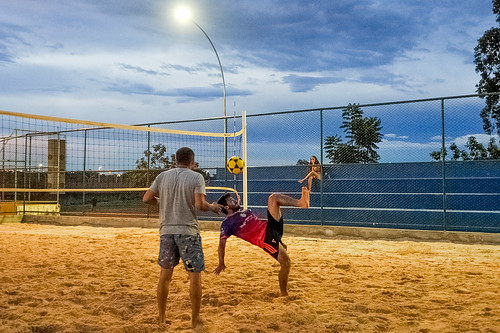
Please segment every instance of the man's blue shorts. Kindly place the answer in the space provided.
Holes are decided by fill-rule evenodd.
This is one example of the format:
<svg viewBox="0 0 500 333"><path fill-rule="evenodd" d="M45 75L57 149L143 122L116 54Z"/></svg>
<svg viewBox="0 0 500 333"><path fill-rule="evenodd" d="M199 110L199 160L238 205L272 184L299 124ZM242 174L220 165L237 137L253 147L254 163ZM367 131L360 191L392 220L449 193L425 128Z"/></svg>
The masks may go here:
<svg viewBox="0 0 500 333"><path fill-rule="evenodd" d="M202 246L201 236L199 235L168 234L160 236L160 250L158 260L158 264L163 268L167 269L174 268L179 263L179 259L182 258L186 271L191 272L200 272L205 270L204 257Z"/></svg>

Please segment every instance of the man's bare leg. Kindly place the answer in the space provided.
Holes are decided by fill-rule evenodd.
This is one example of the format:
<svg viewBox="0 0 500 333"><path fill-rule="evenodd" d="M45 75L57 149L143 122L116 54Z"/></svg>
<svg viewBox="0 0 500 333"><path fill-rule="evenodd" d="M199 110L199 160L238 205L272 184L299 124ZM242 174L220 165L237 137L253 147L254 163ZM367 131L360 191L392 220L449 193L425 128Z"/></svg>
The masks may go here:
<svg viewBox="0 0 500 333"><path fill-rule="evenodd" d="M284 194L277 193L273 193L269 196L268 201L268 210L275 220L278 221L281 219L281 211L280 206L290 206L302 208L309 208L310 202L310 191L305 185L302 189L302 193L301 198L297 199Z"/></svg>
<svg viewBox="0 0 500 333"><path fill-rule="evenodd" d="M201 272L189 272L190 288L190 295L192 311L192 328L194 328L201 322L200 313L201 303L202 297L202 293Z"/></svg>
<svg viewBox="0 0 500 333"><path fill-rule="evenodd" d="M282 244L279 245L279 250L278 257L277 259L280 264L279 279L279 284L280 288L281 296L286 296L288 295L287 288L288 279L291 266L291 261L286 251L286 250Z"/></svg>
<svg viewBox="0 0 500 333"><path fill-rule="evenodd" d="M169 285L172 278L173 272L173 268L169 269L161 268L160 276L157 289L157 299L159 314L159 323L161 324L165 323L165 316L166 306L169 290Z"/></svg>
<svg viewBox="0 0 500 333"><path fill-rule="evenodd" d="M281 218L281 206L290 206L302 208L309 208L310 202L310 191L305 185L302 189L301 197L297 199L284 194L276 193L271 194L268 199L268 210L272 217L278 222ZM287 288L288 278L291 266L291 262L286 250L286 246L280 241L278 255L277 259L280 264L279 281L281 296L288 296Z"/></svg>

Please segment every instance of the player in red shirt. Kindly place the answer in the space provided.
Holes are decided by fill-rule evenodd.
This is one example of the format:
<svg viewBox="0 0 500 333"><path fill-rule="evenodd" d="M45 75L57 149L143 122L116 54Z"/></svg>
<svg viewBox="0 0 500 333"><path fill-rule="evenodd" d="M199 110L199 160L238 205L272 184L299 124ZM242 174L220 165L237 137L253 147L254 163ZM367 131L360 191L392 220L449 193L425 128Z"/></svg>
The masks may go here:
<svg viewBox="0 0 500 333"><path fill-rule="evenodd" d="M309 208L310 200L310 190L306 187L302 187L302 194L300 199L296 199L284 194L273 193L269 196L268 201L267 221L258 217L250 210L241 210L240 203L240 198L237 193L237 200L228 193L221 197L218 202L223 207L222 212L228 216L222 221L218 253L219 255L219 265L213 272L218 275L226 268L224 261L226 242L229 237L233 235L249 242L261 248L275 258L280 263L279 280L280 290L282 296L288 296L287 285L291 262L286 250L286 246L282 243L281 239L283 234L283 218L281 210L281 206L290 206L302 208Z"/></svg>

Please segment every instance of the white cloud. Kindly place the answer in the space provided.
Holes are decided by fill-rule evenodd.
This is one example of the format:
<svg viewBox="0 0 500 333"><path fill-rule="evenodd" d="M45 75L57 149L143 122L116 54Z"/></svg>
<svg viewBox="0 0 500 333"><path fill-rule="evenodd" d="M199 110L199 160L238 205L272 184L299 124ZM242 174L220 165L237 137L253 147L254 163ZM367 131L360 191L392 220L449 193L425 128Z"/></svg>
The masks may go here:
<svg viewBox="0 0 500 333"><path fill-rule="evenodd" d="M435 149L436 147L440 148L440 144L436 142L419 143L417 142L400 141L396 140L396 141L382 140L378 145L381 150L401 150L424 149Z"/></svg>
<svg viewBox="0 0 500 333"><path fill-rule="evenodd" d="M479 134L470 134L458 137L451 140L449 138L446 142L446 146L448 147L453 143L454 143L458 146L463 148L468 141L469 137L475 137L477 141L487 147L487 146L489 142L492 138L496 140L497 144L499 143L500 139L499 135L492 135L477 133Z"/></svg>
<svg viewBox="0 0 500 333"><path fill-rule="evenodd" d="M386 134L383 134L384 138L395 139L400 139L405 140L409 138L408 136L404 136L404 135L401 136L396 134L390 133Z"/></svg>

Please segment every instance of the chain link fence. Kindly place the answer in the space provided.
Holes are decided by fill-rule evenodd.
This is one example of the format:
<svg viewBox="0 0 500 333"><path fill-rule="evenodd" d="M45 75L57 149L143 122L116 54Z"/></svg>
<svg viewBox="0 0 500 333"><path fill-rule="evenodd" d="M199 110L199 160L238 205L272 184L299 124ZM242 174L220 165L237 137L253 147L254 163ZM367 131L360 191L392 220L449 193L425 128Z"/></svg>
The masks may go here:
<svg viewBox="0 0 500 333"><path fill-rule="evenodd" d="M311 209L307 210L284 208L285 223L459 231L500 232L500 159L495 154L476 154L469 148L488 148L489 143L500 144L498 135L484 134L480 114L485 102L479 95L468 95L387 103L356 105L362 112L361 118L375 118L380 121L381 139L374 148L379 157L376 163L338 163L329 159L328 142L334 137L349 146L350 139L345 131L344 106L305 110L297 110L247 115L248 185L249 207L265 216L268 195L273 192L280 192L299 197L303 184L298 182L310 171L306 163L312 155L316 156L322 165L322 178L312 181ZM111 168L99 169L103 154L97 145L93 154L79 154L76 167L68 166L62 177L68 185L75 179L87 179L84 187L105 186L120 188L148 186L161 168L151 169L151 161L146 161L146 169L138 170L136 163L144 151L159 143L165 145L170 155L178 148L176 142L163 142L161 137L140 135L140 142L131 137L125 138L134 149L131 156L119 156L113 148L102 150L120 162ZM61 199L61 212L68 214L118 214L122 211L139 216L154 217L158 214L141 203L141 193L114 193L77 194L64 194L68 199ZM157 123L141 125L173 129L220 132L226 121L228 130L239 129L239 116ZM241 175L229 175L222 165L199 165L206 170L207 185L242 189ZM24 184L47 183L47 168L34 162L15 167L25 171ZM228 142L224 153L217 149L218 160L241 153L241 143ZM4 185L13 181L12 168L6 168L4 157L1 178ZM210 151L214 147L201 141L194 148L195 152ZM201 219L218 220L222 217L203 214ZM220 193L208 193L209 200L216 200ZM16 200L29 200L27 194ZM113 140L117 142L122 139L117 135ZM137 179L146 180L138 185Z"/></svg>
<svg viewBox="0 0 500 333"><path fill-rule="evenodd" d="M500 160L498 154L477 154L478 150L488 151L489 142L500 146L498 135L488 135L483 132L481 114L485 101L477 95L468 95L419 100L373 104L357 105L365 118L377 118L380 122L382 140L376 143L376 151L379 157L378 163L337 163L328 158L328 139L335 136L349 144L343 114L347 106L328 108L248 115L248 130L249 200L251 208L265 214L269 192L277 191L299 196L302 185L297 182L308 173L309 168L301 164L314 154L322 163L323 179L313 181L310 210L284 209L286 223L458 231L500 232ZM478 145L472 146L471 137ZM458 159L455 152L460 152Z"/></svg>

